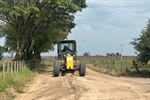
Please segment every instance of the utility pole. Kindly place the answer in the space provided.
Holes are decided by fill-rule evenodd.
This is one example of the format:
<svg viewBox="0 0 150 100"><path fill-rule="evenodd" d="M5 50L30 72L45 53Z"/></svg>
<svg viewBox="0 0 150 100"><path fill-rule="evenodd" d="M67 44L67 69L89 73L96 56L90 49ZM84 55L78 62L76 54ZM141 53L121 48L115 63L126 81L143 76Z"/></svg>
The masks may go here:
<svg viewBox="0 0 150 100"><path fill-rule="evenodd" d="M122 47L123 45L121 43L120 47L121 45L121 57L120 55L121 59L120 57L121 61L121 68L122 66Z"/></svg>

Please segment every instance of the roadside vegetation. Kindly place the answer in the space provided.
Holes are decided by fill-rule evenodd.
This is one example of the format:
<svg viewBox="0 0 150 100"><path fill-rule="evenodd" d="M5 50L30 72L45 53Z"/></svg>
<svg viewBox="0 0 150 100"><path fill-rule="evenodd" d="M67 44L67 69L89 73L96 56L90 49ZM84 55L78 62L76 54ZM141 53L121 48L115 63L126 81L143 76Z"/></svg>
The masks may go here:
<svg viewBox="0 0 150 100"><path fill-rule="evenodd" d="M137 61L136 60L136 57L123 57L122 62L122 64L120 58L116 57L92 57L88 56L90 57L80 57L79 59L82 61L86 62L88 67L90 67L92 69L100 72L103 73L115 76L122 76L137 77L150 77L150 66L143 65L139 63L138 62L138 66L139 74L137 71L135 67L135 65L133 65L133 60Z"/></svg>
<svg viewBox="0 0 150 100"><path fill-rule="evenodd" d="M2 66L2 62L0 62L0 92L3 92L7 90L7 88L13 87L13 88L19 92L23 92L22 89L25 83L32 79L32 78L37 72L41 72L42 71L48 66L52 66L52 62L42 59L41 64L38 68L37 66L37 69L31 70L27 67L22 70L18 72L12 73L14 74L9 73L6 75L6 79L2 80L2 70L3 70Z"/></svg>
<svg viewBox="0 0 150 100"><path fill-rule="evenodd" d="M39 67L52 67L52 63L53 61L52 60L48 60L42 59L41 66Z"/></svg>
<svg viewBox="0 0 150 100"><path fill-rule="evenodd" d="M15 98L15 94L14 92L18 93L24 93L23 89L26 83L27 85L28 81L32 80L34 76L38 73L42 73L44 69L45 70L47 67L51 67L52 66L52 62L44 59L41 60L41 65L35 69L31 70L30 71L29 67L25 67L24 69L18 72L14 72L13 74L9 73L6 75L4 81L2 78L2 74L3 68L1 60L0 63L0 98L3 97L8 99L12 99ZM9 92L12 91L13 91L13 92Z"/></svg>
<svg viewBox="0 0 150 100"><path fill-rule="evenodd" d="M6 79L2 80L1 78L0 83L0 92L5 92L7 89L12 87L16 90L21 93L22 91L23 93L22 88L27 81L29 81L34 74L35 73L27 68L24 68L23 70L19 72L13 73L13 75L9 74L7 74Z"/></svg>
<svg viewBox="0 0 150 100"><path fill-rule="evenodd" d="M150 63L150 19L148 19L147 25L144 27L139 37L138 38L134 38L132 42L131 43L134 47L134 48L137 52L138 59L137 60L141 62L146 64Z"/></svg>
<svg viewBox="0 0 150 100"><path fill-rule="evenodd" d="M37 71L39 73L43 73L46 68L51 67L52 67L53 61L44 59L42 59L41 64L40 66L35 69L35 71Z"/></svg>
<svg viewBox="0 0 150 100"><path fill-rule="evenodd" d="M11 99L15 98L15 93L23 93L23 88L28 81L31 80L33 76L34 76L36 72L31 70L30 69L26 67L18 72L9 73L11 72L9 72L5 73L5 77L6 78L2 79L3 67L2 61L0 61L0 98L2 98L2 100L13 100Z"/></svg>

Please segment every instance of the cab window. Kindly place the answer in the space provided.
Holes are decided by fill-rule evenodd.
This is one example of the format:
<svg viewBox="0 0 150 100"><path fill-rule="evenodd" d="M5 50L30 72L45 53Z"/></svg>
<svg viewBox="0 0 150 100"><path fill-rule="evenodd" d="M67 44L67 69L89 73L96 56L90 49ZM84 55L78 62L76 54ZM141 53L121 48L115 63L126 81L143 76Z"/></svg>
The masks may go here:
<svg viewBox="0 0 150 100"><path fill-rule="evenodd" d="M63 50L65 45L72 51L74 51L74 44L72 43L61 43L61 49L60 47L61 51Z"/></svg>

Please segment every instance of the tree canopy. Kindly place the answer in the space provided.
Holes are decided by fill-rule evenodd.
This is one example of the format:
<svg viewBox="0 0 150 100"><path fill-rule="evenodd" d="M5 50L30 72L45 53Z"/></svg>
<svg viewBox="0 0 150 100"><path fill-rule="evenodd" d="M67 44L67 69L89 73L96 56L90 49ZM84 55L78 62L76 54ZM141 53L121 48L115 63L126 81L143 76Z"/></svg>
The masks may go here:
<svg viewBox="0 0 150 100"><path fill-rule="evenodd" d="M133 39L135 40L131 42L131 43L138 52L139 60L142 62L147 63L148 61L149 59L150 61L150 20L149 18L147 25L142 31L140 37L136 39Z"/></svg>
<svg viewBox="0 0 150 100"><path fill-rule="evenodd" d="M82 10L82 9L87 7L86 4L86 0L0 0L0 20L2 20L4 24L1 24L0 29L1 36L5 36L6 38L6 42L5 46L11 50L17 51L16 52L16 59L20 59L29 60L29 58L33 58L30 56L38 54L38 57L41 52L43 52L54 49L53 48L53 44L58 40L65 39L67 36L71 31L71 29L75 27L74 18L75 13Z"/></svg>

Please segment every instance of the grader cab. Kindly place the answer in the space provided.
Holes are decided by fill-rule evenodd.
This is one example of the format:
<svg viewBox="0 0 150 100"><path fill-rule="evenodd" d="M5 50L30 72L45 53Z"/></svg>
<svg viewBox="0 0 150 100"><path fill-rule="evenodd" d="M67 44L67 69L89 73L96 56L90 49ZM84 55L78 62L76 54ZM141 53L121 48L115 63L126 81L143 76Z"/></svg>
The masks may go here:
<svg viewBox="0 0 150 100"><path fill-rule="evenodd" d="M61 72L64 72L68 70L69 71L79 71L79 75L81 76L85 76L86 70L86 64L82 62L78 61L77 60L77 56L76 45L76 41L74 40L62 40L64 41L59 41L57 45L57 47L58 59L53 62L53 75L55 76L59 76L60 71Z"/></svg>

